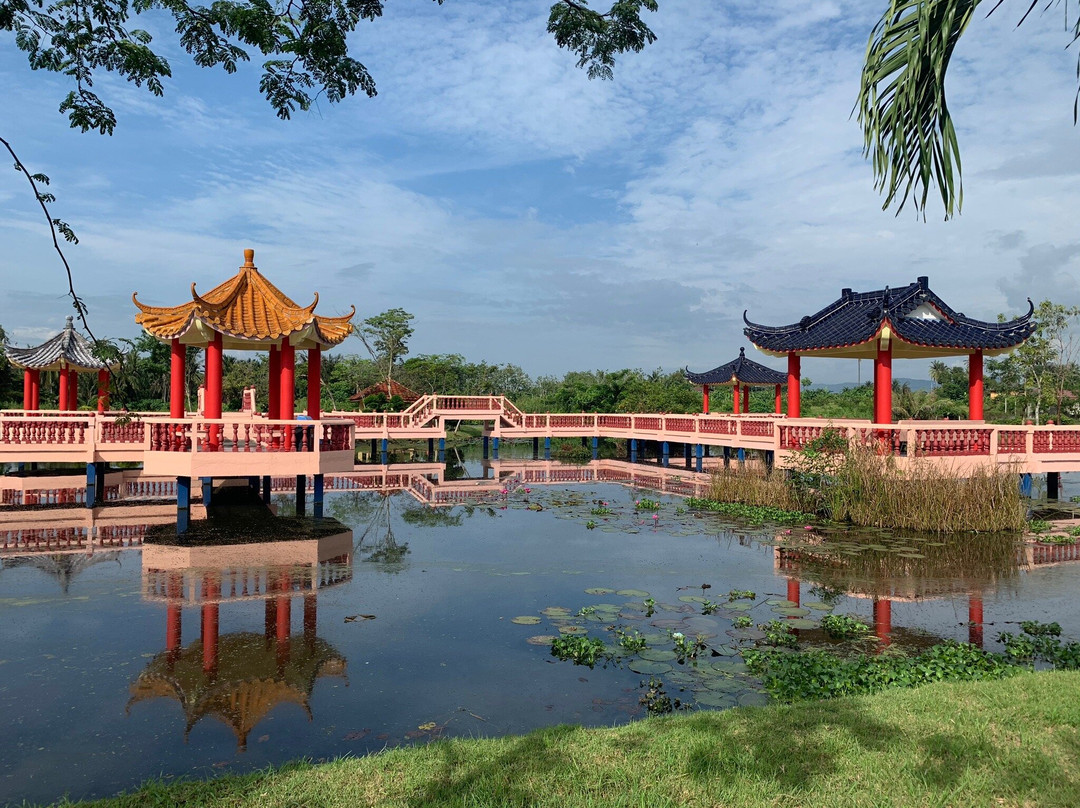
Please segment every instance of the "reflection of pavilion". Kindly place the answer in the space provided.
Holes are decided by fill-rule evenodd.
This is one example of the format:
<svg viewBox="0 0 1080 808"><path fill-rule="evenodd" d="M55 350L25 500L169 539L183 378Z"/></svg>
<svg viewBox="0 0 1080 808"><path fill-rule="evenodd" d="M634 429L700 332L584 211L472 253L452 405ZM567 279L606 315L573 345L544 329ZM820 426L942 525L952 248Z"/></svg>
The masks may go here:
<svg viewBox="0 0 1080 808"><path fill-rule="evenodd" d="M141 701L159 697L177 698L186 713L185 737L199 720L208 715L215 716L234 731L239 749L245 749L249 733L278 703L296 703L311 717L309 699L317 679L327 676L345 676L346 660L327 642L317 637L317 591L351 579L352 532L348 531L319 539L210 547L145 546L143 550L143 598L166 603L166 650L155 657L132 685L128 708ZM219 610L223 604L261 599L265 604L264 632L238 632L219 637ZM182 609L186 606L200 608L200 638L182 647ZM292 600L303 597L302 636L292 636Z"/></svg>
<svg viewBox="0 0 1080 808"><path fill-rule="evenodd" d="M891 606L894 601L909 602L966 595L968 602L969 643L983 645L983 594L1019 572L1020 567L1030 562L1023 546L1012 535L990 535L979 536L979 547L973 548L970 544L954 542L938 547L928 543L920 546L919 558L905 558L894 553L869 551L850 556L821 539L816 544L774 548L774 563L778 572L788 576L787 596L790 601L800 602L801 582L842 592L850 597L872 600L874 630L884 645L893 638Z"/></svg>

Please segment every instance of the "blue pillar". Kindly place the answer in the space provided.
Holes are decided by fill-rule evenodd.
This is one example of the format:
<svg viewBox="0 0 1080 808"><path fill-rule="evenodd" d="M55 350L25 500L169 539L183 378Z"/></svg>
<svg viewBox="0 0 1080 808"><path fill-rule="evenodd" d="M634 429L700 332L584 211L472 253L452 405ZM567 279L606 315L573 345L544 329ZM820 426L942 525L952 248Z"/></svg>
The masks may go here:
<svg viewBox="0 0 1080 808"><path fill-rule="evenodd" d="M388 439L384 438L381 441L381 465L388 465Z"/></svg>
<svg viewBox="0 0 1080 808"><path fill-rule="evenodd" d="M435 455L434 442L434 438L428 438L428 460L431 461Z"/></svg>
<svg viewBox="0 0 1080 808"><path fill-rule="evenodd" d="M630 462L635 463L637 462L637 439L632 438L630 441Z"/></svg>
<svg viewBox="0 0 1080 808"><path fill-rule="evenodd" d="M670 449L669 444L666 440L662 444L662 464L664 468L669 467L670 463Z"/></svg>
<svg viewBox="0 0 1080 808"><path fill-rule="evenodd" d="M696 444L696 471L700 473L703 471L703 460L704 448L702 444Z"/></svg>
<svg viewBox="0 0 1080 808"><path fill-rule="evenodd" d="M313 481L313 517L318 520L323 518L324 502L324 474L315 474Z"/></svg>
<svg viewBox="0 0 1080 808"><path fill-rule="evenodd" d="M775 454L773 450L768 450L764 452L764 458L767 471L771 473L774 467L775 459Z"/></svg>
<svg viewBox="0 0 1080 808"><path fill-rule="evenodd" d="M441 463L445 462L445 443L446 445L445 437L440 437L438 441L438 449L437 462Z"/></svg>
<svg viewBox="0 0 1080 808"><path fill-rule="evenodd" d="M599 438L595 436L591 440L591 447L592 451L591 455L593 460L596 460L598 457L598 444Z"/></svg>
<svg viewBox="0 0 1080 808"><path fill-rule="evenodd" d="M258 491L260 483L259 476L250 476L248 480L249 486L252 490Z"/></svg>
<svg viewBox="0 0 1080 808"><path fill-rule="evenodd" d="M1030 498L1032 494L1032 477L1031 473L1024 473L1019 475L1019 480L1020 492L1022 496Z"/></svg>
<svg viewBox="0 0 1080 808"><path fill-rule="evenodd" d="M539 438L535 436L532 440L532 459L537 460L539 456Z"/></svg>
<svg viewBox="0 0 1080 808"><path fill-rule="evenodd" d="M201 477L202 495L202 500L204 507L210 507L212 499L212 477Z"/></svg>
<svg viewBox="0 0 1080 808"><path fill-rule="evenodd" d="M191 480L190 476L179 476L177 479L177 535L182 535L189 531L190 520L190 496Z"/></svg>
<svg viewBox="0 0 1080 808"><path fill-rule="evenodd" d="M551 460L551 437L545 437L544 442L544 460Z"/></svg>
<svg viewBox="0 0 1080 808"><path fill-rule="evenodd" d="M272 479L270 476L263 476L261 481L262 487L262 500L265 505L269 505L271 503Z"/></svg>
<svg viewBox="0 0 1080 808"><path fill-rule="evenodd" d="M746 458L745 450L740 447L737 451L737 458L740 465L744 465Z"/></svg>
<svg viewBox="0 0 1080 808"><path fill-rule="evenodd" d="M495 436L492 440L491 449L492 447L492 458L497 460L499 457L499 438Z"/></svg>
<svg viewBox="0 0 1080 808"><path fill-rule="evenodd" d="M374 463L377 452L377 439L372 438L370 441L370 462Z"/></svg>
<svg viewBox="0 0 1080 808"><path fill-rule="evenodd" d="M689 470L692 466L692 455L691 444L685 443L683 445L683 449L685 468Z"/></svg>
<svg viewBox="0 0 1080 808"><path fill-rule="evenodd" d="M482 436L482 459L488 459L490 451L490 441L489 436Z"/></svg>
<svg viewBox="0 0 1080 808"><path fill-rule="evenodd" d="M91 462L86 465L85 507L92 509L97 502L98 494L98 488L103 486L103 480L99 480L99 468L97 464Z"/></svg>
<svg viewBox="0 0 1080 808"><path fill-rule="evenodd" d="M1046 498L1049 500L1055 500L1059 499L1059 483L1060 481L1059 472L1046 472Z"/></svg>
<svg viewBox="0 0 1080 808"><path fill-rule="evenodd" d="M724 467L726 468L730 467L731 451L730 447L724 446L723 449L723 459Z"/></svg>
<svg viewBox="0 0 1080 808"><path fill-rule="evenodd" d="M296 516L304 516L306 512L306 475L301 474L296 476Z"/></svg>

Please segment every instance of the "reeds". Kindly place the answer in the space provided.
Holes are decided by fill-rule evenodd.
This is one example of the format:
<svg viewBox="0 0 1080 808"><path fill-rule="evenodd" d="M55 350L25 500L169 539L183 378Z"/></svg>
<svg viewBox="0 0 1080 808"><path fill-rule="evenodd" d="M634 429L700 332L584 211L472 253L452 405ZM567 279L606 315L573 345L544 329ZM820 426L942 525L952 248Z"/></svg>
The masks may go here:
<svg viewBox="0 0 1080 808"><path fill-rule="evenodd" d="M744 468L740 470L728 468L717 468L712 470L708 498L717 502L738 503L755 506L778 508L791 511L799 511L803 508L795 489L786 479L782 472L770 473L761 468Z"/></svg>

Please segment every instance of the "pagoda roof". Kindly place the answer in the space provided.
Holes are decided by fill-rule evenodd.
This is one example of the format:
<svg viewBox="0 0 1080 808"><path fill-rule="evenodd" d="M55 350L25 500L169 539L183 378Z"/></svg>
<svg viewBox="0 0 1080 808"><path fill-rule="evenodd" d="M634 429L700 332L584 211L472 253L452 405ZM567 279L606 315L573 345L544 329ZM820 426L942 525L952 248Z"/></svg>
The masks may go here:
<svg viewBox="0 0 1080 808"><path fill-rule="evenodd" d="M749 321L744 311L744 334L759 349L771 355L809 354L862 358L875 356L878 336L891 339L894 358L914 358L957 355L979 351L987 355L996 355L1018 347L1030 337L1037 325L1031 318L1035 308L1029 300L1029 312L1006 322L988 322L974 319L954 310L929 288L926 276L905 287L864 292L843 289L839 299L812 315L804 317L797 323L781 326L766 326Z"/></svg>
<svg viewBox="0 0 1080 808"><path fill-rule="evenodd" d="M106 361L94 355L94 345L74 329L73 316L67 316L64 330L37 347L20 348L8 346L5 350L9 362L17 367L35 370L59 370L65 367L78 371L97 371L118 367L119 363Z"/></svg>
<svg viewBox="0 0 1080 808"><path fill-rule="evenodd" d="M746 358L744 348L740 348L739 357L712 370L700 374L691 372L687 368L684 372L686 378L693 384L708 385L732 385L736 383L747 385L769 385L784 384L788 381L786 374L772 369Z"/></svg>
<svg viewBox="0 0 1080 808"><path fill-rule="evenodd" d="M195 282L191 287L192 300L173 307L158 307L142 304L134 293L131 298L140 311L135 320L149 333L163 342L179 338L182 344L204 345L211 341L215 332L222 334L226 349L249 349L281 344L284 339L296 347L306 348L334 346L343 341L352 331L351 319L355 313L355 306L347 316L329 317L314 314L319 298L317 291L310 306L300 306L264 277L253 263L254 250L246 249L244 264L235 275L203 295L197 294Z"/></svg>
<svg viewBox="0 0 1080 808"><path fill-rule="evenodd" d="M349 397L350 401L362 401L369 396L379 393L386 395L388 399L397 394L406 404L418 401L422 396L399 382L392 380L384 380L372 385Z"/></svg>

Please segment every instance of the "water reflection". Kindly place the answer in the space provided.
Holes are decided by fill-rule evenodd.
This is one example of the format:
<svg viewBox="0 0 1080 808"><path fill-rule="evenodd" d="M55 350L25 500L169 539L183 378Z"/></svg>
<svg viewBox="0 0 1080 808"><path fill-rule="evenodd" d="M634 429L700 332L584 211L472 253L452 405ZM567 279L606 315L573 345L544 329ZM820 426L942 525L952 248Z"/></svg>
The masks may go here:
<svg viewBox="0 0 1080 808"><path fill-rule="evenodd" d="M185 716L184 738L203 717L212 716L228 726L236 736L238 750L245 750L250 732L276 705L295 703L312 719L310 699L316 680L330 676L346 677L346 658L318 635L318 591L350 581L352 573L353 532L346 531L323 538L223 546L184 547L147 544L142 553L143 598L165 604L165 650L155 656L131 686L127 710L143 701L156 698L174 698L182 705ZM265 603L263 633L245 631L219 635L220 608L260 599ZM199 639L182 645L183 609L198 610ZM293 636L293 601L302 601L302 634Z"/></svg>

